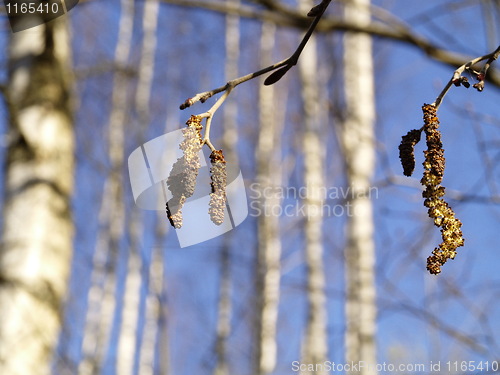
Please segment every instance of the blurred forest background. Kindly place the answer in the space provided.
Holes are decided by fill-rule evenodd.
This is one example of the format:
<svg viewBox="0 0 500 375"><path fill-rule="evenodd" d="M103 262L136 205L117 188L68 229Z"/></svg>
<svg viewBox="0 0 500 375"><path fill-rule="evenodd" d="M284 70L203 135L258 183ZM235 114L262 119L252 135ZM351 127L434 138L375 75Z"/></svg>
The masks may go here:
<svg viewBox="0 0 500 375"><path fill-rule="evenodd" d="M413 178L404 177L397 155L401 136L422 125L421 105L433 102L457 67L473 58L495 51L500 42L500 0L347 1L332 1L296 66L273 86L263 86L263 76L237 86L213 118L211 140L243 172L250 214L241 225L221 236L183 249L164 212L138 209L132 195L126 158L146 141L183 127L190 115L207 112L218 96L180 112L179 107L187 98L286 58L294 52L312 19L305 16L314 4L309 0L82 0L66 17L14 34L3 11L0 37L1 141L2 236L0 258L0 375L90 374L159 375L211 374L218 375L299 374L298 364L350 363L393 364L395 368L364 368L336 373L395 374L431 373L430 362L441 365L439 373L493 373L500 358L500 260L497 235L500 222L500 74L493 63L484 92L454 86L439 109L447 165L443 184L449 201L463 225L465 244L437 277L426 272L426 259L442 239L423 205L421 180L424 140L416 148L417 167ZM327 374L327 369L311 372L302 367L302 374Z"/></svg>

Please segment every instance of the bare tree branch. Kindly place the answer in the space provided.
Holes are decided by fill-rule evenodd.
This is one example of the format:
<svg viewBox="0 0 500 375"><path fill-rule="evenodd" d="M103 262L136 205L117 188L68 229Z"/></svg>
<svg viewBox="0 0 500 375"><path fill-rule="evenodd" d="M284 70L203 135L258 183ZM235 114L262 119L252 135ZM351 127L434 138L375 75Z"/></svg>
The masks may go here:
<svg viewBox="0 0 500 375"><path fill-rule="evenodd" d="M452 52L439 46L426 38L415 33L401 22L390 26L383 22L373 21L366 25L361 26L350 23L339 17L325 15L316 27L316 32L347 31L363 32L386 39L405 43L416 47L432 59L453 67L462 65L464 61L473 60L470 56ZM162 3L186 7L197 7L220 13L236 14L241 17L259 19L274 23L278 26L308 29L311 20L297 11L269 1L261 0L259 2L268 8L264 10L245 5L236 6L232 4L213 1L191 0L162 0ZM500 88L500 74L492 70L486 80Z"/></svg>
<svg viewBox="0 0 500 375"><path fill-rule="evenodd" d="M445 96L451 87L453 85L458 86L463 85L469 88L470 84L466 78L461 75L467 70L468 70L475 74L479 82L472 86L479 91L483 91L485 82L486 75L492 64L500 55L500 46L498 46L496 50L491 53L475 58L462 65L457 69L455 71L451 79L450 79L433 104L437 110ZM477 72L473 70L473 65L485 60L487 60L485 64L481 70Z"/></svg>
<svg viewBox="0 0 500 375"><path fill-rule="evenodd" d="M201 116L206 117L210 120L214 113L226 98L232 89L238 85L254 78L279 68L283 68L274 73L265 80L264 84L269 85L278 81L292 66L296 65L300 55L315 29L328 6L331 0L323 0L319 6L319 10L314 15L314 20L313 20L295 52L290 57L286 59L255 72L232 80L228 82L224 86L208 91L196 94L195 96L186 100L180 107L181 110L189 107L199 101L203 102L214 95L225 91L225 95L207 112L207 116ZM205 136L204 143L208 142L208 136ZM209 129L208 124L206 129Z"/></svg>

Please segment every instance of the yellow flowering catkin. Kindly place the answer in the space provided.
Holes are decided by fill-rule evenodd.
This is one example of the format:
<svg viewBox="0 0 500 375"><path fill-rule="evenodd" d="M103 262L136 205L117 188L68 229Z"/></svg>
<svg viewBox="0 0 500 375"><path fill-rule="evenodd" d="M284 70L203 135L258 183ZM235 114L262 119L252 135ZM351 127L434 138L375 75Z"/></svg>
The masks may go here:
<svg viewBox="0 0 500 375"><path fill-rule="evenodd" d="M425 187L423 194L424 204L428 209L428 214L430 218L434 219L434 224L441 228L442 243L432 251L432 255L427 258L427 270L432 274L440 274L441 268L448 259L454 259L457 253L456 249L464 244L464 241L461 229L462 223L456 218L453 210L442 198L445 193L445 188L440 185L443 178L445 165L444 150L442 147L441 134L438 129L439 125L439 121L436 112L436 108L432 105L426 104L422 107L424 122L424 130L426 137L427 150L424 152L425 160L423 164L424 168L424 172L421 182Z"/></svg>
<svg viewBox="0 0 500 375"><path fill-rule="evenodd" d="M223 155L222 150L216 150L211 153L210 157L212 166L210 170L211 174L211 181L212 192L210 195L209 211L210 219L217 225L221 225L224 220L224 216L226 201L226 191L227 179L226 162Z"/></svg>

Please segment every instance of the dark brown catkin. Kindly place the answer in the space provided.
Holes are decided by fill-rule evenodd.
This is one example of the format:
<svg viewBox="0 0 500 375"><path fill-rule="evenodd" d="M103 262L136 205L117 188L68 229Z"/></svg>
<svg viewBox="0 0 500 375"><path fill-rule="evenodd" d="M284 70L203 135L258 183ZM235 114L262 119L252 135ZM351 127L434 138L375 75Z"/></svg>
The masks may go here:
<svg viewBox="0 0 500 375"><path fill-rule="evenodd" d="M420 141L421 135L421 130L414 129L409 131L406 135L402 136L401 142L399 146L399 156L403 168L403 172L405 176L411 176L413 172L415 167L415 163L414 146Z"/></svg>

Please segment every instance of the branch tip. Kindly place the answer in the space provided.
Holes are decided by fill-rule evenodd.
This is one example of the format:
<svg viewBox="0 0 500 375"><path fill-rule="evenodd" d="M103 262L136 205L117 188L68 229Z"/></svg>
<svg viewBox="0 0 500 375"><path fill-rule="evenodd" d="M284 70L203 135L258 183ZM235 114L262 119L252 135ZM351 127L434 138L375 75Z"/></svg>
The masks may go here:
<svg viewBox="0 0 500 375"><path fill-rule="evenodd" d="M273 84L277 82L291 69L292 65L286 65L286 66L274 72L265 79L264 83L265 87Z"/></svg>
<svg viewBox="0 0 500 375"><path fill-rule="evenodd" d="M464 87L469 88L470 84L467 78L461 75L466 71L468 71L475 75L479 82L473 85L474 88L480 92L484 90L486 77L488 70L493 62L498 59L500 52L500 46L498 46L496 50L490 53L473 59L459 67L454 73L452 77L433 103L437 110L445 96L451 87L452 85L459 86L463 85ZM472 68L476 63L486 60L485 64L480 71L476 71Z"/></svg>
<svg viewBox="0 0 500 375"><path fill-rule="evenodd" d="M184 103L180 105L180 110L183 110L189 107L194 104L193 99L194 98L188 98Z"/></svg>
<svg viewBox="0 0 500 375"><path fill-rule="evenodd" d="M321 3L313 7L307 14L308 17L316 17L322 14L324 11L325 6L330 2L328 2L323 0Z"/></svg>

